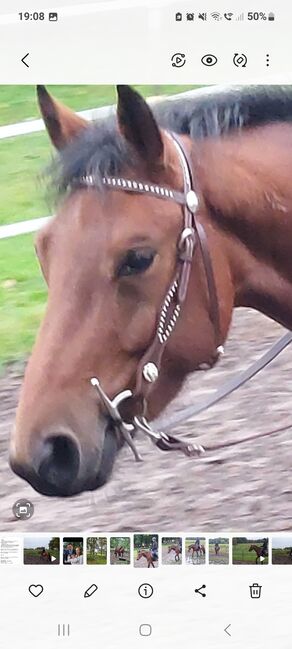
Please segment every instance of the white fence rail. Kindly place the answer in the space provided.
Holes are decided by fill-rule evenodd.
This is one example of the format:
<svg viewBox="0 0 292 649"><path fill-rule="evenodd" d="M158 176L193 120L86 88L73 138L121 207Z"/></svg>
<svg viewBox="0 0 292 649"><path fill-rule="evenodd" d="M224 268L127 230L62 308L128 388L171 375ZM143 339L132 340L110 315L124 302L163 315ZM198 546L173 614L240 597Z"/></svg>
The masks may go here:
<svg viewBox="0 0 292 649"><path fill-rule="evenodd" d="M45 130L45 126L42 119L37 119L35 120L29 120L0 127L0 140L3 139L40 132ZM114 111L114 106L106 106L102 107L80 111L76 113L85 119L91 121L102 118Z"/></svg>
<svg viewBox="0 0 292 649"><path fill-rule="evenodd" d="M16 236L20 234L25 234L34 232L41 228L45 223L49 221L52 217L48 216L49 217L42 217L26 221L17 222L12 224L4 225L0 227L0 239L4 239L9 238Z"/></svg>

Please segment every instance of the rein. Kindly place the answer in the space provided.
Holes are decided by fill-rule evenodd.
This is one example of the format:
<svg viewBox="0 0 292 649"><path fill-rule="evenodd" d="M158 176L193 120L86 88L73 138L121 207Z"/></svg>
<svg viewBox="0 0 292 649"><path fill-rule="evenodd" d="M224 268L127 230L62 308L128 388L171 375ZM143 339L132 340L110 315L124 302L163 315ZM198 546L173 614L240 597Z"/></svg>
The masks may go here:
<svg viewBox="0 0 292 649"><path fill-rule="evenodd" d="M138 366L134 391L124 390L111 400L103 390L98 378L91 378L91 384L96 390L113 423L116 430L130 447L137 461L143 461L136 448L133 436L136 431L140 431L162 450L179 450L189 457L200 456L209 451L216 451L256 439L269 436L287 429L291 424L271 431L224 443L205 446L166 432L154 430L146 419L145 413L148 396L159 375L163 352L180 316L186 298L189 282L192 262L197 246L200 250L206 278L209 298L209 315L214 329L214 362L224 351L221 341L219 304L212 262L208 247L206 234L203 226L196 217L199 207L199 199L194 189L194 180L188 156L181 142L176 135L166 132L177 152L183 176L184 187L183 192L153 184L127 179L107 176L102 179L103 185L109 189L153 196L160 199L173 201L182 207L183 227L180 234L177 247L177 265L175 275L162 304L153 340ZM206 410L233 392L245 383L276 358L280 352L288 346L292 340L292 333L288 332L267 352L243 372L233 377L204 402L168 419L167 425L168 429ZM134 416L131 423L124 421L120 412L120 405L127 399L140 397L143 404L143 414ZM88 188L97 186L94 176L87 175L77 180L79 186ZM204 368L213 366L205 363Z"/></svg>
<svg viewBox="0 0 292 649"><path fill-rule="evenodd" d="M150 438L152 442L162 450L178 450L183 452L186 456L199 457L207 453L225 449L258 439L272 436L285 431L292 427L291 420L279 427L268 431L223 443L205 445L198 442L194 443L189 439L184 439L180 436L175 436L161 431L157 433L145 419L134 418L134 425L125 424L119 415L119 424L127 426L127 430L130 440L125 439L131 448L137 461L142 461L141 457L137 452L132 436L134 430L139 430L146 434ZM207 410L231 394L247 382L273 361L292 341L292 332L287 332L263 355L245 370L236 375L226 382L212 395L206 400L195 406L190 406L182 413L175 414L167 419L165 424L169 430ZM113 407L114 411L111 415L114 421L117 412L114 408L119 405L117 400L120 396L122 401L132 395L131 391L126 391L119 395L112 401L108 400L108 408ZM93 386L97 387L97 379L92 379L91 382ZM99 385L98 391L100 395L101 389ZM162 429L164 424L162 420Z"/></svg>

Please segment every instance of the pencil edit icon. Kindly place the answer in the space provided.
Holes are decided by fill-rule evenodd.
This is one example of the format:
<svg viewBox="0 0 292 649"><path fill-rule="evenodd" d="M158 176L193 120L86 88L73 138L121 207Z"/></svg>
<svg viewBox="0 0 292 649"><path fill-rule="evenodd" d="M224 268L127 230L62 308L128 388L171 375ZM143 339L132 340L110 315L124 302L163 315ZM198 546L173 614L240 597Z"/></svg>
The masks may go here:
<svg viewBox="0 0 292 649"><path fill-rule="evenodd" d="M88 598L92 596L98 589L98 588L96 584L92 584L84 593L84 598Z"/></svg>

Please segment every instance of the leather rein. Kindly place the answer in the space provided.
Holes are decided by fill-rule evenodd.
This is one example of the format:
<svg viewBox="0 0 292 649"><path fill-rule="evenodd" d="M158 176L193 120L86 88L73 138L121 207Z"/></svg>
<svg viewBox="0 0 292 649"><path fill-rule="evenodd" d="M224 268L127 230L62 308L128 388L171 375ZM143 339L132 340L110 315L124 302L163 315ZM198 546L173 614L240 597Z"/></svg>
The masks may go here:
<svg viewBox="0 0 292 649"><path fill-rule="evenodd" d="M103 390L98 378L92 377L91 384L96 388L99 398L106 409L116 431L130 447L137 461L142 461L142 456L138 453L133 437L136 431L140 431L162 450L179 450L188 456L200 456L207 451L219 450L261 437L266 437L287 428L288 426L264 433L225 443L207 446L161 431L154 430L146 418L145 414L148 396L159 375L164 350L180 316L187 294L192 263L196 249L200 249L206 279L209 298L209 316L214 330L214 363L224 350L221 340L219 304L212 262L209 251L205 229L198 219L199 199L194 187L194 182L191 165L183 145L176 134L165 132L176 149L183 177L183 192L158 185L123 178L108 176L103 177L102 183L107 189L154 196L159 199L172 201L180 205L182 211L183 225L177 244L177 261L175 275L165 296L159 315L153 340L138 366L134 391L124 390L111 400ZM167 419L167 429L171 428L207 409L237 389L274 359L292 341L292 333L288 332L265 354L245 371L228 381L204 403L190 407L181 415ZM124 420L120 411L121 404L128 398L141 398L144 408L142 416L135 415L130 423ZM93 175L85 175L78 179L76 184L80 187L94 188L97 184ZM204 369L213 365L209 363L204 364Z"/></svg>

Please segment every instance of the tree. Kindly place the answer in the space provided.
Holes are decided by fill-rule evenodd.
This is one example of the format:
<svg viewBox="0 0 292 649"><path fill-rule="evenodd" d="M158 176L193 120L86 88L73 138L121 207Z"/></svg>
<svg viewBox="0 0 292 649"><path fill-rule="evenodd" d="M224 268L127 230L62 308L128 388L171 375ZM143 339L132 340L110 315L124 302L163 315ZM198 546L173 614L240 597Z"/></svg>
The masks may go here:
<svg viewBox="0 0 292 649"><path fill-rule="evenodd" d="M99 539L100 543L100 552L102 556L105 555L106 555L107 545L107 539L104 537L102 537Z"/></svg>
<svg viewBox="0 0 292 649"><path fill-rule="evenodd" d="M49 542L48 547L50 551L54 552L59 552L59 538L55 537L53 537Z"/></svg>

